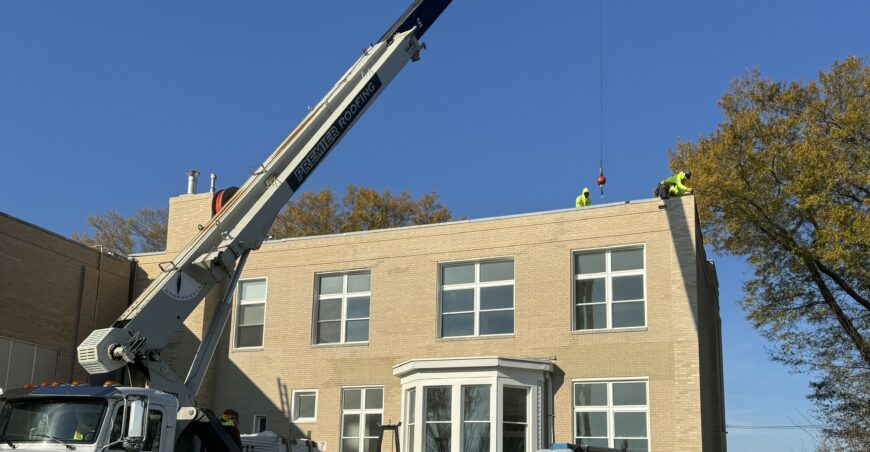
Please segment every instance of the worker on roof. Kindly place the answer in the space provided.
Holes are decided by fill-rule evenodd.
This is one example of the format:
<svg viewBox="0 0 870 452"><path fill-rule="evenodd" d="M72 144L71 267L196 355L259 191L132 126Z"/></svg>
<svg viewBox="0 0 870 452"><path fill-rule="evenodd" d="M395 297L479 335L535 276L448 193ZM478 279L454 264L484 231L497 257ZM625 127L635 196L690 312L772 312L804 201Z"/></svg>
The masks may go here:
<svg viewBox="0 0 870 452"><path fill-rule="evenodd" d="M584 207L588 206L592 204L591 202L590 193L588 188L584 187L581 194L576 198L575 203L577 208Z"/></svg>
<svg viewBox="0 0 870 452"><path fill-rule="evenodd" d="M682 171L661 181L656 191L655 195L665 199L669 198L671 196L682 196L692 193L692 188L685 185L691 178L691 171L682 172Z"/></svg>

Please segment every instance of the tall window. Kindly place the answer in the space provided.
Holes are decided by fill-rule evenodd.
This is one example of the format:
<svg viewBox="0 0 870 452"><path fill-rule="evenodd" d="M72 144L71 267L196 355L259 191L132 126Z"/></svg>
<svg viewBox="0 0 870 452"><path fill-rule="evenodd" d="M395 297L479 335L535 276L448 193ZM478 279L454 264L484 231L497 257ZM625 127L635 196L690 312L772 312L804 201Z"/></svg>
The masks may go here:
<svg viewBox="0 0 870 452"><path fill-rule="evenodd" d="M267 427L267 416L263 415L255 415L253 425L253 433L258 433L266 431Z"/></svg>
<svg viewBox="0 0 870 452"><path fill-rule="evenodd" d="M406 416L407 422L405 443L407 450L413 450L415 437L416 437L416 389L411 389L406 392Z"/></svg>
<svg viewBox="0 0 870 452"><path fill-rule="evenodd" d="M266 298L266 279L239 281L239 291L237 317L237 325L235 338L236 348L263 347L264 317Z"/></svg>
<svg viewBox="0 0 870 452"><path fill-rule="evenodd" d="M355 273L323 275L317 277L317 288L316 331L315 340L317 344L367 342L369 337L370 287L370 272L353 272Z"/></svg>
<svg viewBox="0 0 870 452"><path fill-rule="evenodd" d="M575 281L574 300L574 330L623 328L645 326L645 289L644 248L627 248L587 252L579 252L574 254L574 277Z"/></svg>
<svg viewBox="0 0 870 452"><path fill-rule="evenodd" d="M473 385L462 387L462 408L462 452L490 452L491 419L490 414L490 385Z"/></svg>
<svg viewBox="0 0 870 452"><path fill-rule="evenodd" d="M574 383L575 444L617 448L627 446L630 451L648 451L648 419L647 382L643 380L626 380L622 381L601 381L579 382Z"/></svg>
<svg viewBox="0 0 870 452"><path fill-rule="evenodd" d="M441 337L471 336L505 334L514 333L514 262L511 260L453 264L442 266L440 303L441 317Z"/></svg>
<svg viewBox="0 0 870 452"><path fill-rule="evenodd" d="M504 387L503 412L502 441L504 452L526 452L528 423L527 404L528 389L524 388L508 387Z"/></svg>
<svg viewBox="0 0 870 452"><path fill-rule="evenodd" d="M425 388L425 417L426 435L424 445L424 450L428 452L447 452L451 450L451 443L452 429L451 416L452 412L451 408L452 396L450 386L433 386Z"/></svg>
<svg viewBox="0 0 870 452"><path fill-rule="evenodd" d="M342 399L342 409L341 452L376 452L377 440L379 433L379 425L382 421L383 413L383 388L349 388L343 390Z"/></svg>
<svg viewBox="0 0 870 452"><path fill-rule="evenodd" d="M292 394L292 419L294 423L311 423L316 422L317 392L316 390L294 390Z"/></svg>

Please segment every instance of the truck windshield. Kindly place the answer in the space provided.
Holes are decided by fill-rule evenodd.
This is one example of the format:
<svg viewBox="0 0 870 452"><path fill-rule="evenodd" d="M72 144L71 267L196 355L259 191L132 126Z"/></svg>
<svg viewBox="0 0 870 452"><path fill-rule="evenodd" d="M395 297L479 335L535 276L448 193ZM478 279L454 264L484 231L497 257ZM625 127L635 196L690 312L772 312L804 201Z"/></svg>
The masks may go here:
<svg viewBox="0 0 870 452"><path fill-rule="evenodd" d="M17 442L28 441L44 442L52 438L68 443L94 443L107 405L104 399L37 398L7 400L0 410L0 440Z"/></svg>

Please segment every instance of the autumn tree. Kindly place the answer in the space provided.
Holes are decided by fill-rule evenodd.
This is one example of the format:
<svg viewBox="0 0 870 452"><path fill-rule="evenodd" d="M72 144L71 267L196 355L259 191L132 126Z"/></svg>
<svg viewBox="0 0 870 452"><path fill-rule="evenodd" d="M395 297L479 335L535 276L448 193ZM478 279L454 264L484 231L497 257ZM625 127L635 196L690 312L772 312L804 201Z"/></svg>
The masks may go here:
<svg viewBox="0 0 870 452"><path fill-rule="evenodd" d="M870 215L870 70L861 58L851 57L820 73L817 81L784 83L763 78L755 71L744 74L718 102L725 116L715 132L694 142L680 142L670 156L672 169L691 169L704 235L718 252L744 256L754 268L754 276L745 283L745 296L740 302L750 320L773 345L772 358L813 376L811 397L826 428L824 432L850 450L865 450L870 444Z"/></svg>
<svg viewBox="0 0 870 452"><path fill-rule="evenodd" d="M369 188L349 185L341 200L328 188L317 193L303 192L290 201L277 218L269 233L273 238L318 235L443 222L453 219L450 211L437 201L437 195L433 193L425 194L415 200L408 191L395 195L386 190L382 192ZM141 209L130 217L125 217L112 210L104 215L88 217L88 224L93 230L93 235L80 232L72 234L73 239L92 246L102 246L105 250L124 255L140 252L160 251L165 249L168 217L166 209Z"/></svg>
<svg viewBox="0 0 870 452"><path fill-rule="evenodd" d="M350 184L340 201L331 189L324 189L317 193L305 192L289 201L286 207L278 216L270 232L274 238L318 235L443 222L451 220L452 216L449 210L437 201L437 195L433 193L425 194L415 200L407 190L396 195L386 190L379 192L371 188L360 187Z"/></svg>
<svg viewBox="0 0 870 452"><path fill-rule="evenodd" d="M123 255L127 255L137 252L148 252L165 250L168 216L166 209L150 209L146 208L138 210L132 217L125 217L113 210L104 215L88 217L88 224L94 231L92 236L82 232L72 233L72 239L76 240L91 246L101 246L107 251Z"/></svg>

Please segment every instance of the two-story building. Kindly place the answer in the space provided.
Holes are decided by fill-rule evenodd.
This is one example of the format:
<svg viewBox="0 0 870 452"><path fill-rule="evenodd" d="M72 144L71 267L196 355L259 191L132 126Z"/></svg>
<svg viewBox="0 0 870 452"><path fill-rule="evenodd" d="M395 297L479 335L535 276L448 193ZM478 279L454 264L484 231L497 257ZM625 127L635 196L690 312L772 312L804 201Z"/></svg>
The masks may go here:
<svg viewBox="0 0 870 452"><path fill-rule="evenodd" d="M705 255L693 198L653 199L590 207L374 231L270 241L251 254L235 294L234 311L199 398L218 412L230 407L242 413L241 428L246 432L268 429L295 438L309 436L333 452L373 451L379 424L402 424L398 431L403 451L534 451L558 441L656 451L726 449L717 271ZM170 259L209 219L211 194L182 195L171 199L167 252L134 256L153 278L160 262ZM217 290L192 314L167 357L182 376L221 296Z"/></svg>

